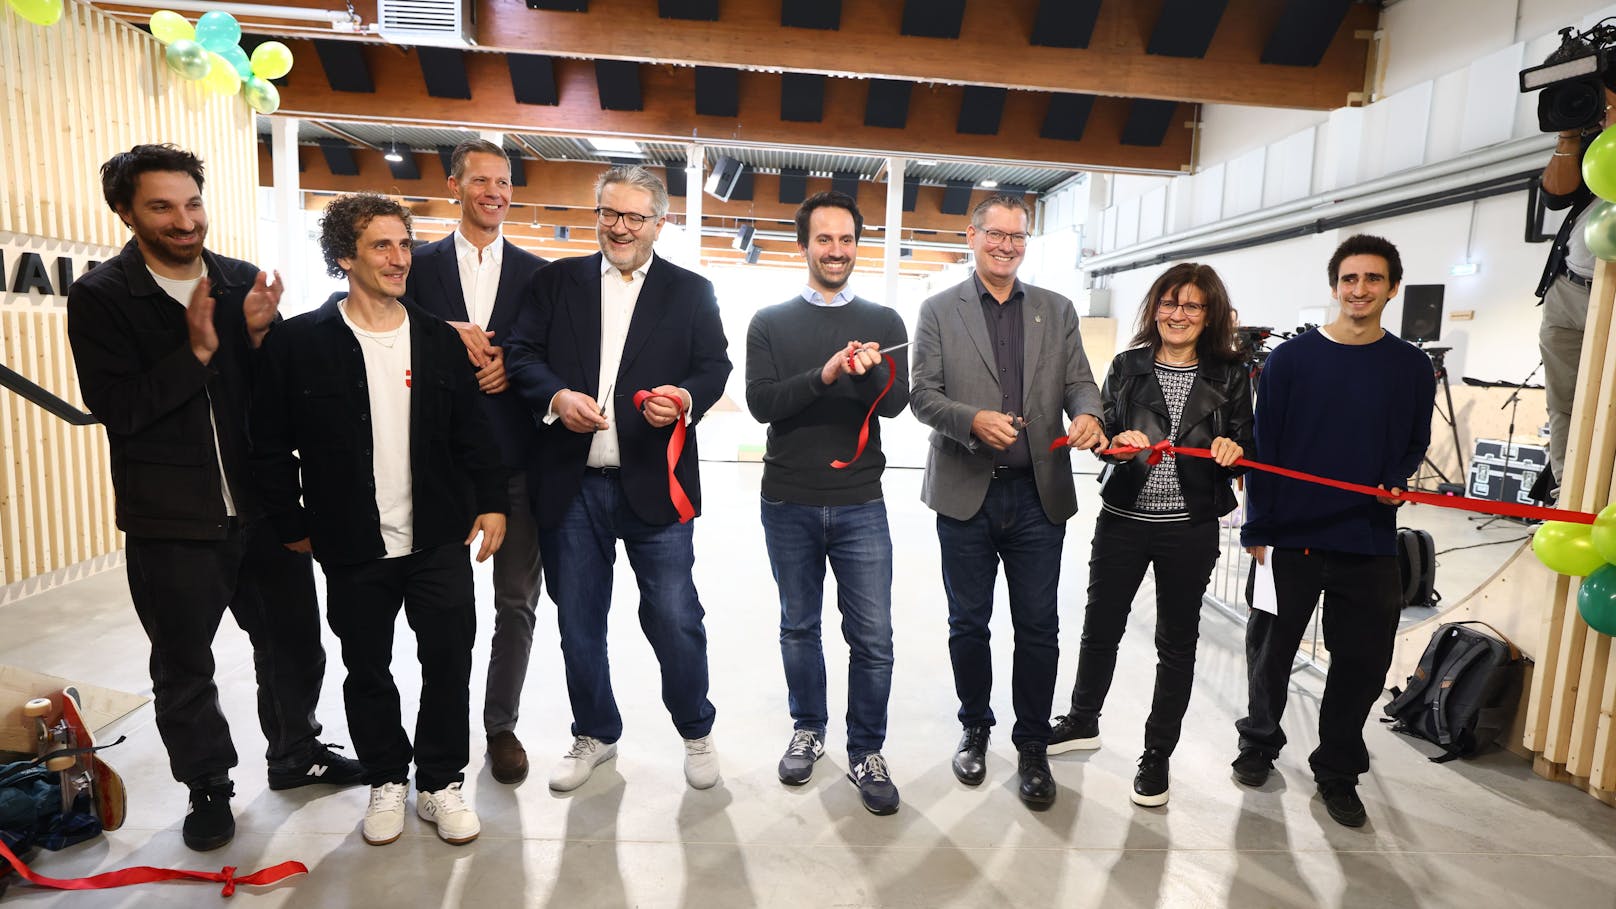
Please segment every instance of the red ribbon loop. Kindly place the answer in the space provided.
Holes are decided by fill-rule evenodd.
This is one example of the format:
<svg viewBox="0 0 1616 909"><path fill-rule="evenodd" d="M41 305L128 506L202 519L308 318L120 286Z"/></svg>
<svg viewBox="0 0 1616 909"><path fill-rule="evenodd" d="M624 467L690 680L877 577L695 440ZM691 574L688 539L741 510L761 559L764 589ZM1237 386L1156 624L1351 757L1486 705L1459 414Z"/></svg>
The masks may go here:
<svg viewBox="0 0 1616 909"><path fill-rule="evenodd" d="M686 435L684 402L681 396L657 393L646 390L635 391L632 401L635 408L643 411L643 405L649 400L656 398L672 402L677 412L667 450L667 468L670 498L679 516L679 523L687 523L695 517L695 511L693 505L676 477L675 468L682 454Z"/></svg>
<svg viewBox="0 0 1616 909"><path fill-rule="evenodd" d="M237 867L227 866L218 872L213 872L138 866L106 872L83 878L57 879L38 874L21 861L4 843L0 841L0 855L22 879L41 887L59 890L94 890L173 880L198 880L222 883L221 896L232 897L238 885L255 886L273 884L293 875L308 873L308 868L300 862L292 861L284 862L243 877L236 877Z"/></svg>
<svg viewBox="0 0 1616 909"><path fill-rule="evenodd" d="M845 461L838 459L829 463L833 469L844 469L850 466L862 456L868 441L870 426L877 407L893 386L895 379L896 365L891 355L884 355L883 359L888 368L889 372L885 385L870 406L859 430L855 452L851 459ZM852 360L850 355L849 360L850 365Z"/></svg>

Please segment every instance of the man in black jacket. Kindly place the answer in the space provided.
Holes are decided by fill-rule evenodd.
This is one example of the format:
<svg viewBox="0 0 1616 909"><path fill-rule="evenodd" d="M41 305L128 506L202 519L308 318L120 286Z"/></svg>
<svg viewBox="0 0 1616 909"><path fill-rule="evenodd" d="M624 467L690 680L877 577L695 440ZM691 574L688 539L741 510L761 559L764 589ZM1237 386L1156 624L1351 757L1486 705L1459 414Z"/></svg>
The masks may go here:
<svg viewBox="0 0 1616 909"><path fill-rule="evenodd" d="M124 532L131 599L149 639L156 719L176 779L192 790L182 835L189 848L204 850L226 845L234 835L229 770L238 762L214 682L213 638L226 607L251 638L271 789L316 783L346 785L360 782L361 767L316 740L321 728L314 715L325 667L311 559L278 546L247 476L245 415L251 384L250 362L274 322L282 287L250 264L207 251L202 162L174 146L141 145L112 157L100 169L106 201L135 234L119 255L72 284L68 304L69 336L85 401L105 427L110 441L117 524Z"/></svg>
<svg viewBox="0 0 1616 909"><path fill-rule="evenodd" d="M341 196L326 209L320 239L329 274L348 278L348 293L334 295L319 309L287 321L265 346L253 407L253 469L281 542L291 549L314 552L326 574L328 621L342 642L348 722L371 792L362 835L372 845L390 844L402 834L410 762L416 763L417 811L447 843L467 843L479 836L480 823L460 792L469 755L469 683L475 628L474 586L466 547L481 533L480 562L499 549L505 530L505 477L459 336L445 323L401 299L411 261L410 215L399 203L373 194ZM390 671L394 630L400 605L416 635L422 682L414 745L401 724L400 696Z"/></svg>

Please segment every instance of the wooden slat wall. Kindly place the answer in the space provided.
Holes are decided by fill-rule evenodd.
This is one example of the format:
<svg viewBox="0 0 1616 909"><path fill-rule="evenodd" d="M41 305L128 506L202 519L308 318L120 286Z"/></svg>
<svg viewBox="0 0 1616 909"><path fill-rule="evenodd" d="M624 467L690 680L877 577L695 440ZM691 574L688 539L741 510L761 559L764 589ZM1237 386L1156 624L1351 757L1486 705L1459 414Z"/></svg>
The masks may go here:
<svg viewBox="0 0 1616 909"><path fill-rule="evenodd" d="M252 114L240 97L218 97L172 74L164 64L161 45L146 34L79 3L68 3L62 20L48 28L34 26L0 4L0 232L109 249L121 248L130 234L101 198L98 168L112 154L140 143L172 141L205 159L210 249L250 261L256 254L258 161ZM0 391L0 588L117 551L122 541L115 527L106 438L100 427L73 428L10 392ZM82 409L65 330L65 297L10 294L0 285L0 361Z"/></svg>

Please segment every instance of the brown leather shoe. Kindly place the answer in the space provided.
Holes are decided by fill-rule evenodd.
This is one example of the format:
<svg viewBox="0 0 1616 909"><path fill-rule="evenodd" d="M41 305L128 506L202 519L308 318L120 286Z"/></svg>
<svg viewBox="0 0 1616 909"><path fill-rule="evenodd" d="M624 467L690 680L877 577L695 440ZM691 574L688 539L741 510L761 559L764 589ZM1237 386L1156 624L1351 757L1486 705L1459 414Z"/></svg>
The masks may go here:
<svg viewBox="0 0 1616 909"><path fill-rule="evenodd" d="M522 782L528 774L529 764L526 752L514 732L506 731L488 736L487 752L490 758L489 765L493 778L500 783L513 784Z"/></svg>

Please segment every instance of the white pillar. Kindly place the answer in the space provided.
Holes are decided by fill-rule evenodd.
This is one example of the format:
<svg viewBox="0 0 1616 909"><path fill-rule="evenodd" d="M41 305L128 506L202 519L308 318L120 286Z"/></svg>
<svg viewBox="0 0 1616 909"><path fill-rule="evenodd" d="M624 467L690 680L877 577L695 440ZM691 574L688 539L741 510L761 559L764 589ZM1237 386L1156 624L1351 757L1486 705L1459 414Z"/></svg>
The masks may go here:
<svg viewBox="0 0 1616 909"><path fill-rule="evenodd" d="M898 302L899 273L901 258L901 241L903 216L905 157L888 157L886 170L888 184L885 229L884 278L885 296L880 302L888 306L896 306Z"/></svg>
<svg viewBox="0 0 1616 909"><path fill-rule="evenodd" d="M688 156L685 173L686 192L685 197L685 254L688 258L685 267L695 270L700 270L702 258L702 237L705 170L705 148L696 142L688 145Z"/></svg>
<svg viewBox="0 0 1616 909"><path fill-rule="evenodd" d="M282 301L288 314L303 311L311 293L307 280L308 268L303 261L307 256L307 245L301 194L298 155L299 119L289 117L271 117L272 180L277 241L274 249L263 251L271 257L270 267L278 269L290 292Z"/></svg>

